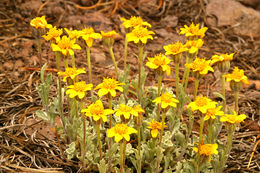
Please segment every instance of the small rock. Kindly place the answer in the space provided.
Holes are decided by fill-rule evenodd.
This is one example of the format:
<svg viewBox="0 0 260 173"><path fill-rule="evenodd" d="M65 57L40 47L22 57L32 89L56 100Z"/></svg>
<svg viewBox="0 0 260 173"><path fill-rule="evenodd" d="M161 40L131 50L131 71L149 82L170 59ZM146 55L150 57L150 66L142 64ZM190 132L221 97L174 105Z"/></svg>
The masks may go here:
<svg viewBox="0 0 260 173"><path fill-rule="evenodd" d="M7 62L9 61L5 62L3 66L6 70L10 71L13 70L14 64L11 62Z"/></svg>
<svg viewBox="0 0 260 173"><path fill-rule="evenodd" d="M20 60L15 61L14 69L15 68L20 68L20 67L24 66L24 65L23 61L19 59Z"/></svg>
<svg viewBox="0 0 260 173"><path fill-rule="evenodd" d="M260 5L260 1L258 0L236 0L242 3L243 4L253 7L259 6Z"/></svg>
<svg viewBox="0 0 260 173"><path fill-rule="evenodd" d="M233 29L235 33L239 35L248 36L259 37L260 35L260 12L250 8L244 6L238 2L233 0L213 0L207 5L206 12L208 16L215 16L217 17L217 21L212 17L208 17L207 21L209 25L214 26L220 27L221 26L233 26Z"/></svg>
<svg viewBox="0 0 260 173"><path fill-rule="evenodd" d="M161 20L161 25L165 27L176 27L178 23L178 17L171 15L167 15L166 17Z"/></svg>
<svg viewBox="0 0 260 173"><path fill-rule="evenodd" d="M177 42L178 41L183 42L181 43L185 43L185 37L171 32L168 32L166 29L162 28L160 29L158 29L154 30L156 34L157 34L161 37L163 38L163 44L165 45Z"/></svg>

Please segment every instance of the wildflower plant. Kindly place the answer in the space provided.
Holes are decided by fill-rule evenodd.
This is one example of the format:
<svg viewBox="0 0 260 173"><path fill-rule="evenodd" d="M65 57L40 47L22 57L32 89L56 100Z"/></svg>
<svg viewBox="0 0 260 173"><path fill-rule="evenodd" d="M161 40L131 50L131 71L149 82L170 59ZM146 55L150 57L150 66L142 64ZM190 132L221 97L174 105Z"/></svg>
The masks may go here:
<svg viewBox="0 0 260 173"><path fill-rule="evenodd" d="M179 94L179 65L181 60L183 56L182 56L185 51L187 51L187 49L183 44L178 41L179 42L173 43L169 45L164 46L165 51L166 51L165 55L169 55L174 62L175 64L175 70L176 86L176 94L178 98Z"/></svg>
<svg viewBox="0 0 260 173"><path fill-rule="evenodd" d="M248 84L249 83L248 80L247 76L244 75L244 70L240 69L237 67L236 66L231 74L228 74L224 75L224 76L229 83L230 81L230 87L234 93L235 101L235 111L238 112L238 92L242 89L242 85L244 84Z"/></svg>
<svg viewBox="0 0 260 173"><path fill-rule="evenodd" d="M234 53L230 54L213 55L211 58L211 62L212 66L213 64L217 66L219 70L222 74L222 95L224 99L223 100L223 108L224 112L226 111L226 107L225 92L225 76L228 71L230 68L230 61L234 59L233 58Z"/></svg>
<svg viewBox="0 0 260 173"><path fill-rule="evenodd" d="M86 45L87 60L88 66L88 70L89 82L92 83L92 69L91 64L90 49L93 45L94 38L95 39L100 39L102 38L101 34L95 32L93 28L91 27L86 28L86 26L84 29L79 32L80 34L78 35L82 37L82 38L85 42L87 46ZM91 95L92 99L94 97L93 90L91 90Z"/></svg>
<svg viewBox="0 0 260 173"><path fill-rule="evenodd" d="M30 21L32 26L41 31L48 29L46 33L39 35L51 43L51 50L56 52L57 80L57 97L51 97L50 92L53 78L51 74L45 75L46 63L41 70L41 84L37 87L42 103L42 110L35 111L37 116L50 123L55 132L62 157L70 159L76 158L80 160L83 171L93 172L98 171L102 173L109 172L118 172L120 167L120 172L195 172L207 172L210 168L215 173L223 172L232 146L232 140L235 132L236 126L245 120L246 115L238 113L237 94L242 88L242 83L249 83L244 71L236 67L231 74L227 74L233 54L212 55L211 60L196 57L204 42L206 27L202 28L192 23L189 27L185 25L181 30L180 34L184 34L187 38L186 45L178 42L163 46L166 54L157 54L145 59L143 51L146 44L153 39L154 32L147 29L152 26L136 15L128 19L122 18L122 25L128 30L125 36L125 50L129 42L133 42L139 50L138 63L139 73L135 80L129 81L128 76L129 66L126 70L126 60L124 60L124 75L119 75L113 51L114 38L117 33L113 31L108 32L100 31L100 34L90 27L79 30L67 29L49 25L43 17ZM226 113L225 106L207 97L201 95L197 96L200 79L207 75L209 71L214 71L211 65L216 65L223 74L224 79L230 82L231 89L235 92L235 111ZM115 68L117 78L104 77L102 82L97 85L92 85L90 54L90 48L94 46L94 40L102 38L103 42L109 49ZM89 81L80 80L79 75L86 73L85 68L78 68L75 59L78 55L73 51L85 48L87 53ZM158 86L145 86L146 74L142 60L146 60L146 66L151 69L158 77ZM171 76L171 60L175 62L176 86L163 85L163 75ZM188 95L185 90L189 76L189 69L195 77L195 88L194 95ZM179 74L182 58L186 54L186 62L182 85L179 85ZM223 124L227 133L227 142L222 142L218 134L221 130ZM192 132L194 119L199 119L200 126L198 135ZM61 128L54 122L58 115L62 123ZM64 152L60 140L66 144L67 148ZM85 44L80 46L78 38L82 38ZM204 134L205 123L209 132ZM223 101L225 101L225 95L223 91ZM176 92L172 94L174 86Z"/></svg>

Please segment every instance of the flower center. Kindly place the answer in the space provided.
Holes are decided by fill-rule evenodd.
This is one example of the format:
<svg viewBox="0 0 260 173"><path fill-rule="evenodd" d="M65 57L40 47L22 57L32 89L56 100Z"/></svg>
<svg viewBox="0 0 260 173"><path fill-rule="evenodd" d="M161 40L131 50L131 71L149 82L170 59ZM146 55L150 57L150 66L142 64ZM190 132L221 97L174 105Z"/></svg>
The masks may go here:
<svg viewBox="0 0 260 173"><path fill-rule="evenodd" d="M104 110L103 106L102 106L98 104L95 104L91 107L90 112L92 115L100 115L104 114Z"/></svg>
<svg viewBox="0 0 260 173"><path fill-rule="evenodd" d="M84 81L76 83L75 82L73 90L74 90L78 92L84 92L87 87L87 86L84 82Z"/></svg>
<svg viewBox="0 0 260 173"><path fill-rule="evenodd" d="M143 20L139 17L134 17L136 16L132 17L131 16L130 22L132 26L138 26L142 24L143 22Z"/></svg>
<svg viewBox="0 0 260 173"><path fill-rule="evenodd" d="M206 63L205 59L196 59L193 63L192 67L193 65L193 69L197 69L198 71L202 71L206 68L208 64Z"/></svg>
<svg viewBox="0 0 260 173"><path fill-rule="evenodd" d="M114 127L115 134L116 133L120 135L122 135L127 134L128 126L124 124L116 124Z"/></svg>
<svg viewBox="0 0 260 173"><path fill-rule="evenodd" d="M124 105L122 105L121 107L120 105L120 110L123 112L131 112L132 108L128 106Z"/></svg>
<svg viewBox="0 0 260 173"><path fill-rule="evenodd" d="M89 35L93 33L94 33L94 29L92 28L86 28L82 30L82 34L85 35Z"/></svg>
<svg viewBox="0 0 260 173"><path fill-rule="evenodd" d="M160 131L161 128L161 124L158 122L152 122L150 125L152 129L159 129Z"/></svg>
<svg viewBox="0 0 260 173"><path fill-rule="evenodd" d="M75 74L76 74L76 70L73 68L66 68L66 72L65 70L66 76L71 76Z"/></svg>
<svg viewBox="0 0 260 173"><path fill-rule="evenodd" d="M162 103L163 102L169 103L170 102L172 97L169 93L164 93L166 94L162 94L161 99Z"/></svg>
<svg viewBox="0 0 260 173"><path fill-rule="evenodd" d="M115 89L117 85L116 81L113 79L104 79L104 83L103 84L104 88L109 89Z"/></svg>
<svg viewBox="0 0 260 173"><path fill-rule="evenodd" d="M161 54L157 55L156 55L154 59L154 62L153 63L158 66L161 66L166 64L165 59L166 58L163 58Z"/></svg>
<svg viewBox="0 0 260 173"><path fill-rule="evenodd" d="M232 74L232 77L235 79L240 79L245 75L243 74L238 71L234 71Z"/></svg>
<svg viewBox="0 0 260 173"><path fill-rule="evenodd" d="M71 40L68 38L63 37L62 40L59 41L58 46L62 49L71 49Z"/></svg>
<svg viewBox="0 0 260 173"><path fill-rule="evenodd" d="M206 145L201 146L200 152L201 156L203 154L207 156L213 155L212 154L212 146L210 145L204 144Z"/></svg>
<svg viewBox="0 0 260 173"><path fill-rule="evenodd" d="M198 32L199 30L199 28L195 26L193 26L189 28L188 32L192 33L193 34Z"/></svg>
<svg viewBox="0 0 260 173"><path fill-rule="evenodd" d="M198 96L195 101L195 102L198 107L202 107L207 105L208 103L208 102L207 98L202 96Z"/></svg>
<svg viewBox="0 0 260 173"><path fill-rule="evenodd" d="M149 31L145 28L139 27L133 30L133 34L138 38L143 38L149 35L148 32Z"/></svg>
<svg viewBox="0 0 260 173"><path fill-rule="evenodd" d="M207 114L206 115L210 117L211 117L215 116L216 112L216 109L215 108L211 108L207 110Z"/></svg>

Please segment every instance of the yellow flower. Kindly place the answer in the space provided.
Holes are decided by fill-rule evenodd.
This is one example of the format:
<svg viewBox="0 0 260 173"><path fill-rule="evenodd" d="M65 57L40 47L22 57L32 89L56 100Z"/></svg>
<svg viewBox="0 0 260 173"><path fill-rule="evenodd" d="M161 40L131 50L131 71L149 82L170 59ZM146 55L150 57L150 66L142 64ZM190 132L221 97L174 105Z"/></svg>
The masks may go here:
<svg viewBox="0 0 260 173"><path fill-rule="evenodd" d="M52 25L47 23L46 18L45 20L45 16L41 16L43 17L37 17L31 20L30 24L31 26L36 28L36 29L40 28L44 29L45 28L52 28Z"/></svg>
<svg viewBox="0 0 260 173"><path fill-rule="evenodd" d="M85 68L80 69L72 68L67 68L66 67L65 72L58 72L58 75L64 76L63 81L66 82L67 80L67 78L71 78L72 80L78 75L84 73L85 73L87 72L83 69Z"/></svg>
<svg viewBox="0 0 260 173"><path fill-rule="evenodd" d="M107 130L107 133L108 137L114 137L115 142L119 142L120 141L124 138L127 141L131 140L130 139L130 135L134 133L137 133L137 130L133 128L129 127L125 124L116 124L115 126L110 129Z"/></svg>
<svg viewBox="0 0 260 173"><path fill-rule="evenodd" d="M186 44L184 45L189 49L189 53L192 54L197 53L199 48L201 48L204 43L205 42L201 39L197 39L199 40L187 40Z"/></svg>
<svg viewBox="0 0 260 173"><path fill-rule="evenodd" d="M133 108L123 104L120 104L120 105L119 109L115 109L115 113L116 111L115 115L118 116L119 116L123 115L125 119L130 119L130 116L133 115L137 117L138 117L138 112L134 109Z"/></svg>
<svg viewBox="0 0 260 173"><path fill-rule="evenodd" d="M214 69L209 65L210 63L209 59L208 61L202 58L200 58L196 57L196 58L193 62L189 64L185 64L185 67L189 68L194 72L198 72L199 74L204 75L208 73L208 71L210 71L214 72Z"/></svg>
<svg viewBox="0 0 260 173"><path fill-rule="evenodd" d="M79 99L83 99L85 96L85 92L89 90L91 90L91 89L93 86L93 84L86 84L85 81L82 81L74 83L74 85L70 85L66 88L70 88L66 91L67 96L68 94L70 98L75 98L73 97L78 96Z"/></svg>
<svg viewBox="0 0 260 173"><path fill-rule="evenodd" d="M217 103L218 102L211 101L213 100L206 98L208 97L201 96L197 96L199 97L196 97L195 101L194 101L190 103L189 102L188 108L191 108L192 111L200 110L199 111L204 114L207 113L207 110L212 108L216 108L215 107Z"/></svg>
<svg viewBox="0 0 260 173"><path fill-rule="evenodd" d="M217 147L218 149L218 145L216 144L204 144L200 145L199 155L200 154L202 156L204 156L210 159L208 160L211 161L211 156L214 154L218 154ZM194 147L196 148L193 148L194 151L198 152L198 148Z"/></svg>
<svg viewBox="0 0 260 173"><path fill-rule="evenodd" d="M233 114L224 114L224 115L220 117L220 121L222 122L226 122L232 124L237 124L244 121L245 118L246 120L246 116L245 114L237 115L238 114L234 111L233 110Z"/></svg>
<svg viewBox="0 0 260 173"><path fill-rule="evenodd" d="M133 16L128 20L122 17L121 20L123 21L122 25L126 28L133 28L139 26L146 26L151 27L151 26L148 22L144 22L141 17L137 16L137 17L135 16Z"/></svg>
<svg viewBox="0 0 260 173"><path fill-rule="evenodd" d="M205 32L209 29L206 27L204 27L200 29L200 28L199 24L195 25L194 24L193 22L189 27L186 25L184 25L184 28L180 28L181 32L178 34L185 34L186 37L198 37L203 38L205 36Z"/></svg>
<svg viewBox="0 0 260 173"><path fill-rule="evenodd" d="M148 39L154 40L153 39L153 38L151 34L156 34L152 31L149 31L148 29L141 26L137 26L139 27L135 27L131 32L126 34L127 40L128 42L132 41L137 44L140 43L146 44Z"/></svg>
<svg viewBox="0 0 260 173"><path fill-rule="evenodd" d="M94 29L91 27L87 28L85 28L81 31L81 35L82 37L85 41L85 42L89 48L93 46L93 40L96 39L101 39L102 37L99 33L95 33Z"/></svg>
<svg viewBox="0 0 260 173"><path fill-rule="evenodd" d="M81 35L81 31L75 30L71 30L73 31L66 29L68 28L64 28L64 29L68 35L70 39L73 39L71 40L79 38Z"/></svg>
<svg viewBox="0 0 260 173"><path fill-rule="evenodd" d="M241 70L237 67L236 66L231 74L228 74L224 76L226 77L228 82L231 81L238 82L242 82L246 84L250 83L248 81L247 75L246 77L244 74L244 70L241 69Z"/></svg>
<svg viewBox="0 0 260 173"><path fill-rule="evenodd" d="M166 52L165 55L177 55L184 52L188 50L187 47L180 42L179 41L175 43L174 43L164 46L163 47Z"/></svg>
<svg viewBox="0 0 260 173"><path fill-rule="evenodd" d="M63 32L62 29L57 29L55 25L55 27L48 29L50 30L46 33L47 34L42 36L46 41L55 40L57 43L60 39L60 37Z"/></svg>
<svg viewBox="0 0 260 173"><path fill-rule="evenodd" d="M81 47L77 44L75 44L75 39L72 40L67 37L68 36L63 36L61 40L59 40L57 44L52 43L51 46L52 46L52 50L54 51L58 51L62 53L62 54L66 56L69 55L74 55L74 50L72 49L81 49Z"/></svg>
<svg viewBox="0 0 260 173"><path fill-rule="evenodd" d="M98 85L94 90L99 89L98 94L100 97L104 95L110 94L113 97L117 96L116 95L116 90L120 90L118 91L123 92L123 88L119 85L125 85L125 83L120 83L114 79L112 78L104 78L102 83Z"/></svg>
<svg viewBox="0 0 260 173"><path fill-rule="evenodd" d="M81 113L82 112L85 112L85 115L88 116L93 117L94 122L95 121L99 121L101 118L103 122L106 122L107 120L107 115L115 113L114 112L114 111L110 109L104 109L103 103L99 100L95 101L97 102L90 104L92 105L89 105L87 109L82 109Z"/></svg>
<svg viewBox="0 0 260 173"><path fill-rule="evenodd" d="M171 61L170 59L165 56L161 55L163 54L158 54L153 57L155 58L149 58L148 56L148 62L146 63L146 67L147 66L152 69L157 69L161 71L166 71L168 77L170 75L171 71L171 69L169 65L168 65Z"/></svg>
<svg viewBox="0 0 260 173"><path fill-rule="evenodd" d="M138 113L145 113L145 111L139 106L141 105L136 105L136 107L135 105L133 109Z"/></svg>
<svg viewBox="0 0 260 173"><path fill-rule="evenodd" d="M204 118L205 121L211 118L211 119L215 119L217 114L219 116L225 115L224 114L223 110L222 112L221 110L222 106L217 106L219 107L211 108L207 109L207 110L206 114Z"/></svg>
<svg viewBox="0 0 260 173"><path fill-rule="evenodd" d="M101 31L101 34L103 38L112 38L110 37L114 38L116 34L117 35L119 34L115 31L113 30L108 32Z"/></svg>
<svg viewBox="0 0 260 173"><path fill-rule="evenodd" d="M213 55L211 58L211 64L214 64L218 62L229 61L233 60L233 57L234 53L230 54Z"/></svg>
<svg viewBox="0 0 260 173"><path fill-rule="evenodd" d="M115 35L119 34L115 31L114 30L107 32L101 31L101 35L102 35L103 42L107 47L111 47L112 46L114 42L115 36Z"/></svg>
<svg viewBox="0 0 260 173"><path fill-rule="evenodd" d="M152 122L148 123L149 125L147 128L151 129L151 134L153 138L156 138L158 135L159 131L161 131L162 127L162 123L160 122L158 122L153 119ZM165 124L164 122L164 127L167 127Z"/></svg>
<svg viewBox="0 0 260 173"><path fill-rule="evenodd" d="M162 93L160 97L158 97L151 102L155 102L157 104L161 103L161 108L165 109L166 108L169 106L176 107L177 105L175 104L180 102L176 99L174 98L173 97L170 93Z"/></svg>

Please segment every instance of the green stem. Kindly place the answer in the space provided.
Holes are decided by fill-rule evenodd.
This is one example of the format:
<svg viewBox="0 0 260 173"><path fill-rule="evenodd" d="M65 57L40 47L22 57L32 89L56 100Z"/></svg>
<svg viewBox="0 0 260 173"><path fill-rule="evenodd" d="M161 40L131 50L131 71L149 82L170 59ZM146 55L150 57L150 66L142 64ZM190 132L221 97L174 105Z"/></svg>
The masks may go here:
<svg viewBox="0 0 260 173"><path fill-rule="evenodd" d="M112 156L110 153L108 160L108 173L112 172L111 171L112 157ZM110 93L109 92L108 97L109 109L112 109L112 97ZM107 139L109 140L108 143L108 151L111 151L112 143L112 138ZM111 129L112 125L112 115L109 115L109 129Z"/></svg>
<svg viewBox="0 0 260 173"><path fill-rule="evenodd" d="M87 45L86 49L87 55L88 69L89 79L89 83L92 84L92 75L91 64L90 53L90 49ZM93 89L91 89L91 97L93 102L93 95L94 97L93 90Z"/></svg>
<svg viewBox="0 0 260 173"><path fill-rule="evenodd" d="M86 122L86 118L83 112L82 114L83 128L83 144L82 155L83 169L85 168L85 156L86 150L85 152L86 144L86 124L85 120ZM83 109L84 105L84 104L82 101L80 105L81 105L81 111Z"/></svg>
<svg viewBox="0 0 260 173"><path fill-rule="evenodd" d="M97 137L99 150L100 158L101 161L102 159L102 148L101 144L100 131L100 125L97 121L96 123Z"/></svg>
<svg viewBox="0 0 260 173"><path fill-rule="evenodd" d="M141 173L141 159L142 161L141 156L141 130L139 125L137 131L138 129L138 171L136 172Z"/></svg>
<svg viewBox="0 0 260 173"><path fill-rule="evenodd" d="M124 173L124 153L123 155L124 151L124 142L121 142L120 145L120 173Z"/></svg>
<svg viewBox="0 0 260 173"><path fill-rule="evenodd" d="M58 104L59 108L59 114L61 118L63 128L65 132L65 135L66 133L67 135L66 130L64 119L63 112L62 95L61 79L60 75L58 75L58 76L58 94L59 106ZM56 66L58 73L60 70L60 54L59 52L55 52L56 56Z"/></svg>
<svg viewBox="0 0 260 173"><path fill-rule="evenodd" d="M186 72L185 79L184 91L186 91L188 84L190 72L190 68L187 68L185 67ZM187 59L187 63L191 63L192 59L193 58L187 57L188 61Z"/></svg>
<svg viewBox="0 0 260 173"><path fill-rule="evenodd" d="M162 116L162 126L160 134L159 144L160 148L162 144L161 145L164 130L164 126L165 120L166 112L164 109ZM156 167L156 173L159 173L160 161L160 159L158 155L157 154Z"/></svg>
<svg viewBox="0 0 260 173"><path fill-rule="evenodd" d="M110 54L115 68L115 71L117 79L118 79L118 70L115 58L113 51L113 47L111 46L110 45L109 50Z"/></svg>
<svg viewBox="0 0 260 173"><path fill-rule="evenodd" d="M238 112L238 91L236 91L234 92L235 104L235 110L237 114Z"/></svg>
<svg viewBox="0 0 260 173"><path fill-rule="evenodd" d="M208 143L211 143L209 144L213 143L212 139L213 133L213 120L210 118L208 121Z"/></svg>
<svg viewBox="0 0 260 173"><path fill-rule="evenodd" d="M199 83L199 79L196 78L195 80L195 84L194 97L194 101L196 99L198 91Z"/></svg>
<svg viewBox="0 0 260 173"><path fill-rule="evenodd" d="M232 142L234 133L235 125L231 124L230 125L226 125L228 126L227 129L228 127L227 131L228 133L226 146L224 150L224 154L223 159L221 163L221 167L220 171L221 170L220 172L223 172L224 169L227 161L228 159L229 154L232 146Z"/></svg>
<svg viewBox="0 0 260 173"><path fill-rule="evenodd" d="M124 70L126 73L127 67L127 49L128 43L127 38L125 35L125 39L124 50Z"/></svg>
<svg viewBox="0 0 260 173"><path fill-rule="evenodd" d="M202 138L203 132L204 122L204 118L205 117L201 116L200 121L200 126L199 141L198 147L197 158L195 168L195 173L199 173L200 171L200 145L201 145L203 141L203 136Z"/></svg>
<svg viewBox="0 0 260 173"><path fill-rule="evenodd" d="M37 48L38 52L38 55L41 68L43 63L42 62L41 49L42 51L41 44L41 38L38 38L37 41L37 46L38 50ZM39 34L40 34L40 33L39 32Z"/></svg>
<svg viewBox="0 0 260 173"><path fill-rule="evenodd" d="M175 68L176 82L176 96L178 99L179 93L179 63L177 63L175 64Z"/></svg>
<svg viewBox="0 0 260 173"><path fill-rule="evenodd" d="M76 68L75 61L75 54L73 54L72 56L71 54L72 62L72 67L75 68Z"/></svg>
<svg viewBox="0 0 260 173"><path fill-rule="evenodd" d="M68 60L67 56L64 56L64 63L65 69L68 68Z"/></svg>
<svg viewBox="0 0 260 173"><path fill-rule="evenodd" d="M160 97L161 93L162 78L161 72L158 77L158 92L157 97ZM160 107L161 109L160 104L158 104L157 107L157 120L159 123L160 119Z"/></svg>
<svg viewBox="0 0 260 173"><path fill-rule="evenodd" d="M202 144L203 138L202 139L204 125L204 117L202 116L200 120L200 127L199 140L199 145Z"/></svg>
<svg viewBox="0 0 260 173"><path fill-rule="evenodd" d="M164 130L164 126L166 113L164 109L162 116L162 126L161 130L160 135L159 145L161 146L161 143Z"/></svg>
<svg viewBox="0 0 260 173"><path fill-rule="evenodd" d="M143 62L143 46L141 45L139 45L139 55L138 59L139 57L138 61L139 59L138 63L139 71L138 86L138 101L141 106L142 106L142 102L141 104L142 98L142 92L141 79L141 75L142 77L141 73Z"/></svg>
<svg viewBox="0 0 260 173"><path fill-rule="evenodd" d="M226 103L225 90L225 73L222 73L222 96L224 97L223 104L223 110L225 114L226 111Z"/></svg>

